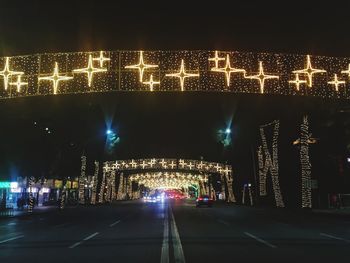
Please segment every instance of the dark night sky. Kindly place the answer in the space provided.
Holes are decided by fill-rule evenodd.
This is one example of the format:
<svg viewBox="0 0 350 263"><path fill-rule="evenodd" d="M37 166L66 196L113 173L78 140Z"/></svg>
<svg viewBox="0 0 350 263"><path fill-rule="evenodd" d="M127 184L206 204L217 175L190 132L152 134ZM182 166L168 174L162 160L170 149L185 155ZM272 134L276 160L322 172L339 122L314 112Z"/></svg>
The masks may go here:
<svg viewBox="0 0 350 263"><path fill-rule="evenodd" d="M250 95L246 96L207 93L203 94L124 94L96 94L92 97L81 95L17 99L0 103L1 130L0 178L7 178L12 175L58 176L79 175L81 144L93 136L95 141L90 144L90 159L102 158L98 150L103 143L106 118L113 118L113 126L121 137L121 142L117 147L114 158L158 157L184 157L197 159L201 155L210 160L227 160L234 165L235 173L242 183L253 175L250 148L257 136L259 124L279 118L283 124L286 152L280 161L285 178L293 178L298 166L289 164L298 161L298 156L290 145L290 141L298 135L298 124L305 109L313 114L313 125L322 127L314 133L324 138L341 137L326 129L324 125L334 125L335 121L328 123L327 118L338 102L325 104L322 100L297 99ZM0 55L7 56L34 53L125 49L129 50L190 49L253 51L309 54L339 56L350 56L349 11L350 3L338 3L334 1L323 4L306 1L282 1L276 6L265 1L250 2L244 1L212 1L208 3L175 1L153 3L149 1L140 4L136 1L74 1L0 1ZM232 121L233 134L233 151L224 154L216 141L216 131L223 128ZM49 138L43 130L47 125L54 132ZM61 167L49 175L48 171L55 166ZM332 130L343 131L340 126ZM282 184L288 185L291 181L286 180ZM38 126L33 126L34 121L38 122ZM333 152L340 151L334 146ZM329 150L326 142L323 147ZM326 167L314 168L321 170Z"/></svg>
<svg viewBox="0 0 350 263"><path fill-rule="evenodd" d="M335 1L279 1L279 4L266 1L210 1L163 1L156 2L148 1L108 1L104 0L94 1L90 0L66 1L20 1L16 0L6 1L2 0L0 22L0 55L9 55L46 52L93 50L142 49L208 49L294 53L307 53L321 55L350 56L350 42L348 14L350 3L346 1L339 3Z"/></svg>

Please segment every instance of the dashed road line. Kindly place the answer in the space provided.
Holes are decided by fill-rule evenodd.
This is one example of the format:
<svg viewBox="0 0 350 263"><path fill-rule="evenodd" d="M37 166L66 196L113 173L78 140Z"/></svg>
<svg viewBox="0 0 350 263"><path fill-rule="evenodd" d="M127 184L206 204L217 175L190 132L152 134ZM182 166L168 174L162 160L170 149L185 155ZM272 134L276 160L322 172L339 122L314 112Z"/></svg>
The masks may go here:
<svg viewBox="0 0 350 263"><path fill-rule="evenodd" d="M77 242L71 246L69 248L71 249L76 247L82 244L83 242L88 240L99 234L99 232L96 232L92 234L85 238L81 241Z"/></svg>
<svg viewBox="0 0 350 263"><path fill-rule="evenodd" d="M21 236L17 236L4 240L0 241L0 245L1 244L11 241L22 238L25 236L23 235L19 235Z"/></svg>
<svg viewBox="0 0 350 263"><path fill-rule="evenodd" d="M161 258L160 262L163 263L169 263L169 231L168 212L168 207L167 205L165 209L164 222L164 226L163 239L161 251Z"/></svg>
<svg viewBox="0 0 350 263"><path fill-rule="evenodd" d="M183 250L180 238L178 231L173 213L171 208L170 206L171 220L171 227L172 243L173 245L175 262L178 263L185 263L185 259Z"/></svg>
<svg viewBox="0 0 350 263"><path fill-rule="evenodd" d="M339 237L332 235L324 233L320 233L320 235L326 237L337 240L343 241L349 243L350 243L350 240Z"/></svg>
<svg viewBox="0 0 350 263"><path fill-rule="evenodd" d="M111 227L112 227L121 222L121 220L117 220L117 221L109 225Z"/></svg>
<svg viewBox="0 0 350 263"><path fill-rule="evenodd" d="M250 237L263 244L271 248L276 248L276 246L256 236L248 232L244 232L244 234Z"/></svg>

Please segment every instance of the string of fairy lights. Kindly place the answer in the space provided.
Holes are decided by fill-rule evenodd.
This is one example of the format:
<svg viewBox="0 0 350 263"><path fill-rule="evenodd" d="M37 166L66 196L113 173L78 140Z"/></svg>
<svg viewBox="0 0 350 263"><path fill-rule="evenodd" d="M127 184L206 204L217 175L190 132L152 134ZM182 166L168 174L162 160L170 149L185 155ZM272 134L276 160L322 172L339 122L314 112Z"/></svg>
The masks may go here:
<svg viewBox="0 0 350 263"><path fill-rule="evenodd" d="M310 136L309 131L309 125L308 116L304 116L303 121L300 128L301 128L300 143L300 151L301 173L301 186L302 204L302 208L311 208L312 206L312 201L311 178L311 165L309 155L309 140Z"/></svg>
<svg viewBox="0 0 350 263"><path fill-rule="evenodd" d="M122 91L207 91L222 92L314 96L329 98L350 98L350 58L328 57L321 56L239 52L223 51L99 51L93 52L59 53L6 57L0 58L0 98L10 98L31 96L95 92Z"/></svg>
<svg viewBox="0 0 350 263"><path fill-rule="evenodd" d="M266 190L266 181L268 172L270 172L272 181L272 186L274 193L276 205L278 207L285 207L281 191L279 180L279 176L278 153L278 146L279 126L279 122L280 121L276 120L272 122L261 126L260 127L260 133L262 144L262 151L259 153L258 151L258 158L260 158L259 163L259 168L263 170L259 174L260 187L265 187L262 189L260 189L260 195L266 195L267 191ZM270 153L265 133L265 129L272 127L273 131L272 140L272 154ZM264 157L265 162L260 160ZM263 167L260 166L263 164Z"/></svg>

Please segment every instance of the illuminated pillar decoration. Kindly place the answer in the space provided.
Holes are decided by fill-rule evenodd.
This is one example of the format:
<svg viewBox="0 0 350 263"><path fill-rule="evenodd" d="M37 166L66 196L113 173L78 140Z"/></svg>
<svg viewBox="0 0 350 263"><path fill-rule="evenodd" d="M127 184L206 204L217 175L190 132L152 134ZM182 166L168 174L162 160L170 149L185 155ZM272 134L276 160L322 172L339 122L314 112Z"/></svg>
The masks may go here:
<svg viewBox="0 0 350 263"><path fill-rule="evenodd" d="M99 57L95 58L92 59L95 61L99 61L100 67L101 68L103 68L103 65L105 61L110 61L110 58L104 57L103 52L104 51L100 51L100 53Z"/></svg>
<svg viewBox="0 0 350 263"><path fill-rule="evenodd" d="M222 200L226 200L226 183L224 177L224 175L222 174L220 174L221 180L221 190Z"/></svg>
<svg viewBox="0 0 350 263"><path fill-rule="evenodd" d="M142 83L148 85L149 85L150 89L150 91L154 91L154 85L160 85L160 81L154 81L153 78L153 74L150 75L150 80Z"/></svg>
<svg viewBox="0 0 350 263"><path fill-rule="evenodd" d="M111 201L112 201L116 200L117 196L116 195L116 171L113 169L111 172L111 182L110 180L111 184Z"/></svg>
<svg viewBox="0 0 350 263"><path fill-rule="evenodd" d="M144 72L146 69L153 68L158 68L158 65L153 65L144 63L143 52L144 51L140 51L140 56L138 64L133 65L125 66L126 69L137 69L139 72L139 80L141 83L143 82L143 78Z"/></svg>
<svg viewBox="0 0 350 263"><path fill-rule="evenodd" d="M301 181L302 187L302 208L311 208L312 206L311 182L311 165L309 157L309 127L308 116L304 116L303 121L301 125L300 150L301 172L302 172L301 176L302 182Z"/></svg>
<svg viewBox="0 0 350 263"><path fill-rule="evenodd" d="M30 176L29 179L28 183L29 191L29 197L28 212L31 213L33 212L34 202L33 191L34 181L34 177Z"/></svg>
<svg viewBox="0 0 350 263"><path fill-rule="evenodd" d="M105 189L106 187L105 194L105 200L106 202L110 202L111 200L112 187L111 172L109 169L108 172L106 174L106 184Z"/></svg>
<svg viewBox="0 0 350 263"><path fill-rule="evenodd" d="M288 81L289 83L294 84L295 84L297 91L301 90L300 89L300 85L305 83L306 85L307 81L305 80L300 80L298 72L296 75L295 73L295 79L293 80Z"/></svg>
<svg viewBox="0 0 350 263"><path fill-rule="evenodd" d="M91 54L89 55L88 64L86 68L82 68L73 70L73 73L80 73L87 74L88 82L88 87L91 87L91 85L93 78L93 74L97 73L106 72L107 70L107 68L95 68L93 65L93 59Z"/></svg>
<svg viewBox="0 0 350 263"><path fill-rule="evenodd" d="M124 200L124 182L123 173L121 173L119 177L120 178L119 181L118 189L117 194L117 200Z"/></svg>
<svg viewBox="0 0 350 263"><path fill-rule="evenodd" d="M21 77L23 76L21 75L17 75L17 81L15 82L10 82L9 84L17 87L17 92L20 92L21 91L21 87L29 84L27 83L29 82L22 82Z"/></svg>
<svg viewBox="0 0 350 263"><path fill-rule="evenodd" d="M279 76L272 75L268 75L264 73L264 71L262 61L259 61L259 73L256 75L249 76L245 76L245 78L250 79L255 79L259 81L260 87L260 93L264 93L265 80L272 79L279 79Z"/></svg>
<svg viewBox="0 0 350 263"><path fill-rule="evenodd" d="M231 74L234 73L243 73L245 77L246 71L243 69L239 69L231 67L230 58L228 53L226 59L226 64L224 68L212 68L211 71L220 72L224 73L225 75L227 88L228 87L230 86Z"/></svg>
<svg viewBox="0 0 350 263"><path fill-rule="evenodd" d="M277 207L285 207L283 200L279 183L279 177L278 154L278 144L279 126L279 122L280 121L276 120L271 123L264 125L260 126L260 133L262 141L262 145L265 157L264 169L263 171L265 179L270 170L272 181L272 183L276 204ZM263 129L270 126L273 126L272 152L272 159L268 148L267 143L266 137Z"/></svg>
<svg viewBox="0 0 350 263"><path fill-rule="evenodd" d="M59 75L58 64L59 63L55 62L55 66L54 71L52 76L40 77L38 77L39 82L40 81L44 80L48 81L52 81L53 83L53 94L57 94L58 86L60 81L65 81L73 79L73 77Z"/></svg>
<svg viewBox="0 0 350 263"><path fill-rule="evenodd" d="M92 179L92 189L91 200L91 204L96 204L97 192L98 181L99 167L99 162L97 161L94 162L95 166L94 175Z"/></svg>
<svg viewBox="0 0 350 263"><path fill-rule="evenodd" d="M21 75L25 72L15 71L10 70L9 61L10 58L8 57L6 57L4 68L1 72L0 70L0 76L2 76L4 80L4 89L7 90L8 88L9 78L14 75Z"/></svg>
<svg viewBox="0 0 350 263"><path fill-rule="evenodd" d="M127 189L128 199L131 200L132 198L132 181L128 178L130 177L126 177L127 182L126 180Z"/></svg>
<svg viewBox="0 0 350 263"><path fill-rule="evenodd" d="M259 173L258 171L259 177L259 190L260 196L266 196L267 194L266 183L266 179L267 173L264 172L264 166L263 155L262 146L259 146L257 153L258 155L258 161Z"/></svg>
<svg viewBox="0 0 350 263"><path fill-rule="evenodd" d="M308 86L311 87L312 87L313 83L313 74L325 73L326 71L327 70L316 69L312 67L310 55L307 55L307 61L306 68L300 70L296 70L292 72L298 74L306 74L308 79Z"/></svg>
<svg viewBox="0 0 350 263"><path fill-rule="evenodd" d="M82 156L81 159L81 171L79 179L79 187L78 194L79 204L85 204L85 192L86 174L86 164L87 160L86 156Z"/></svg>
<svg viewBox="0 0 350 263"><path fill-rule="evenodd" d="M344 85L345 83L345 81L338 80L337 74L334 74L334 79L335 80L326 82L331 85L334 85L336 91L338 92L339 90L339 85Z"/></svg>
<svg viewBox="0 0 350 263"><path fill-rule="evenodd" d="M214 61L215 63L215 67L211 68L211 71L214 71L219 68L219 61L224 61L225 59L225 57L219 57L218 52L219 51L215 51L215 56L212 58L207 59L210 61Z"/></svg>
<svg viewBox="0 0 350 263"><path fill-rule="evenodd" d="M215 202L216 200L216 194L215 189L211 183L211 197Z"/></svg>
<svg viewBox="0 0 350 263"><path fill-rule="evenodd" d="M186 78L193 77L199 77L199 73L193 74L195 73L187 73L186 74L184 65L184 61L182 58L181 62L180 71L177 73L166 74L165 76L168 77L175 77L179 78L180 82L181 91L184 91L184 83Z"/></svg>
<svg viewBox="0 0 350 263"><path fill-rule="evenodd" d="M233 191L233 183L232 170L230 169L226 166L222 171L224 174L226 180L225 180L227 188L228 196L227 202L236 202L236 200Z"/></svg>
<svg viewBox="0 0 350 263"><path fill-rule="evenodd" d="M106 179L107 167L104 166L103 169L101 184L99 193L98 198L98 202L100 203L104 203L105 199L104 200L105 196L105 188L106 182L105 184Z"/></svg>

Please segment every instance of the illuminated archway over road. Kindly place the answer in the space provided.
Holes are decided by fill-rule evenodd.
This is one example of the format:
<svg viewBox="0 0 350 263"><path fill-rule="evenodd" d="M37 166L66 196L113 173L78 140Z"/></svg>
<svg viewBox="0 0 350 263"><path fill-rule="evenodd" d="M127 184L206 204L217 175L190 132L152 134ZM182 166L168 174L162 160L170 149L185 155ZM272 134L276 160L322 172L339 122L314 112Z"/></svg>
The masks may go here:
<svg viewBox="0 0 350 263"><path fill-rule="evenodd" d="M98 177L99 171L99 165L97 161L95 164L95 173L91 180L92 192L92 203L99 202L111 201L116 199L121 200L125 199L126 193L131 197L138 197L139 193L133 193L131 185L133 181L138 183L147 187L156 188L155 186L176 188L185 187L193 184L199 187L200 192L209 194L208 176L211 174L219 174L221 178L222 192L228 193L227 202L235 202L235 197L233 193L233 183L232 166L215 162L209 162L201 160L169 159L164 158L160 159L154 158L152 159L139 159L108 161L104 162L102 172L102 176ZM82 158L82 172L79 185L80 201L84 194L84 186L87 180L85 174L86 159Z"/></svg>
<svg viewBox="0 0 350 263"><path fill-rule="evenodd" d="M230 51L187 51L108 51L40 54L0 58L0 99L34 96L99 92L128 91L161 92L168 91L185 91L250 93L284 95L309 96L340 99L350 99L349 81L350 73L350 58L341 58L318 56L263 53L250 53Z"/></svg>

